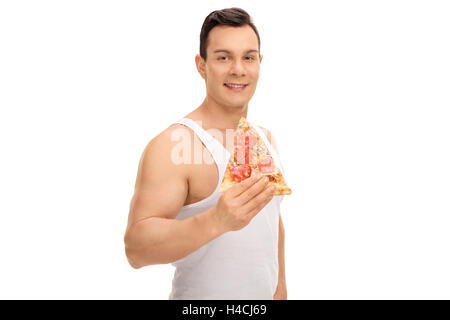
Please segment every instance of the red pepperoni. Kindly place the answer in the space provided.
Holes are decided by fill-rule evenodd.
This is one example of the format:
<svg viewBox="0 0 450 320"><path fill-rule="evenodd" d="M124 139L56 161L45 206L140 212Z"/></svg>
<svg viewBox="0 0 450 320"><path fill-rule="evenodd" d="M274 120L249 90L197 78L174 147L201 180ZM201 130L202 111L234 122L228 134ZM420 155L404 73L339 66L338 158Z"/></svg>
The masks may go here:
<svg viewBox="0 0 450 320"><path fill-rule="evenodd" d="M239 165L231 169L231 174L234 180L238 182L239 182L246 179L251 176L251 173L252 169L249 165L243 164L244 165Z"/></svg>
<svg viewBox="0 0 450 320"><path fill-rule="evenodd" d="M258 165L259 169L261 172L262 173L268 173L273 172L274 168L271 159L262 159Z"/></svg>

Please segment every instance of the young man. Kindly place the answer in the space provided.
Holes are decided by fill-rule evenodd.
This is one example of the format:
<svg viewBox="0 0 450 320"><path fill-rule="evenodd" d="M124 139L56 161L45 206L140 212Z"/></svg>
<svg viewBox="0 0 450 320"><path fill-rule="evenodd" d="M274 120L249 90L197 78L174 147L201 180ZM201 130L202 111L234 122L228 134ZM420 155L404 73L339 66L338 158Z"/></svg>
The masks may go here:
<svg viewBox="0 0 450 320"><path fill-rule="evenodd" d="M232 150L210 134L212 130L223 137L236 128L241 117L247 117L248 104L254 93L257 85L261 60L259 35L248 14L238 7L211 12L205 20L200 35L200 54L195 57L198 71L205 81L207 94L202 104L182 119L159 134L147 145L140 160L134 194L131 203L125 239L126 255L131 266L137 269L147 265L172 263L176 268L169 299L287 299L284 263L284 230L279 210L282 196L273 197L273 190L267 187L267 178L253 176L235 185L223 193L218 192ZM188 134L184 146L184 160L180 163L174 156L180 145L176 138L184 134ZM268 144L274 140L266 129L256 127ZM202 149L202 158L195 155L195 145Z"/></svg>

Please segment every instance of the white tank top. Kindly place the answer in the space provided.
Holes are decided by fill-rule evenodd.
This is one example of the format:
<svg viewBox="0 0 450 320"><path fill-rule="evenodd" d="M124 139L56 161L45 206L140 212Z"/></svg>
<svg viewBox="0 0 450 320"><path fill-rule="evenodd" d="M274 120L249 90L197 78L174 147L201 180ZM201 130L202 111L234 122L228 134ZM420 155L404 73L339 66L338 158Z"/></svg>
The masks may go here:
<svg viewBox="0 0 450 320"><path fill-rule="evenodd" d="M230 299L241 300L251 300L258 299L271 300L276 289L278 278L278 236L280 203L284 196L280 195L273 198L251 221L247 226L240 230L228 232L211 241L185 257L172 263L175 268L171 291L169 299L194 300L226 300ZM195 203L183 206L176 219L181 220L195 215L215 206L222 193L217 192L222 180L231 154L225 149L223 145L193 120L188 118L183 118L175 123L184 125L193 130L211 154L217 166L219 173L219 177L216 188L212 194L206 198ZM265 143L276 163L284 175L278 155L268 141L263 131L258 126L253 126Z"/></svg>

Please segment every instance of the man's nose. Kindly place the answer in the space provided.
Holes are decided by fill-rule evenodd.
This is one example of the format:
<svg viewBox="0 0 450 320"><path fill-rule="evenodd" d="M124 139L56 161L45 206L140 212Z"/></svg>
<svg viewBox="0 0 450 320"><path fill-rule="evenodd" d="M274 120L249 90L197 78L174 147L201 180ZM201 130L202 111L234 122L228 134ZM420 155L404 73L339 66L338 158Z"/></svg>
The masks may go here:
<svg viewBox="0 0 450 320"><path fill-rule="evenodd" d="M234 75L238 75L238 76L247 74L246 73L245 67L243 63L243 62L238 59L235 59L231 65L231 69L230 72Z"/></svg>

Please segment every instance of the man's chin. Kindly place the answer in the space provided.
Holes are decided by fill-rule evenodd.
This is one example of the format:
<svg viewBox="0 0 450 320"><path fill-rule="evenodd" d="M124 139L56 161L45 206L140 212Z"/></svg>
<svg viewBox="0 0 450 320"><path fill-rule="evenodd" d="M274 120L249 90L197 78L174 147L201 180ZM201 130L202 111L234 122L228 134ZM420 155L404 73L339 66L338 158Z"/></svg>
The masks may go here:
<svg viewBox="0 0 450 320"><path fill-rule="evenodd" d="M249 99L244 99L236 97L229 99L231 98L227 96L223 96L215 100L213 97L210 97L220 105L226 108L228 108L232 110L235 109L245 109L248 105L250 101Z"/></svg>
<svg viewBox="0 0 450 320"><path fill-rule="evenodd" d="M229 108L234 109L244 109L248 106L248 102L244 102L246 103L231 103L227 105Z"/></svg>
<svg viewBox="0 0 450 320"><path fill-rule="evenodd" d="M225 99L224 102L224 104L230 107L235 108L241 108L246 107L249 103L250 100L246 99Z"/></svg>

